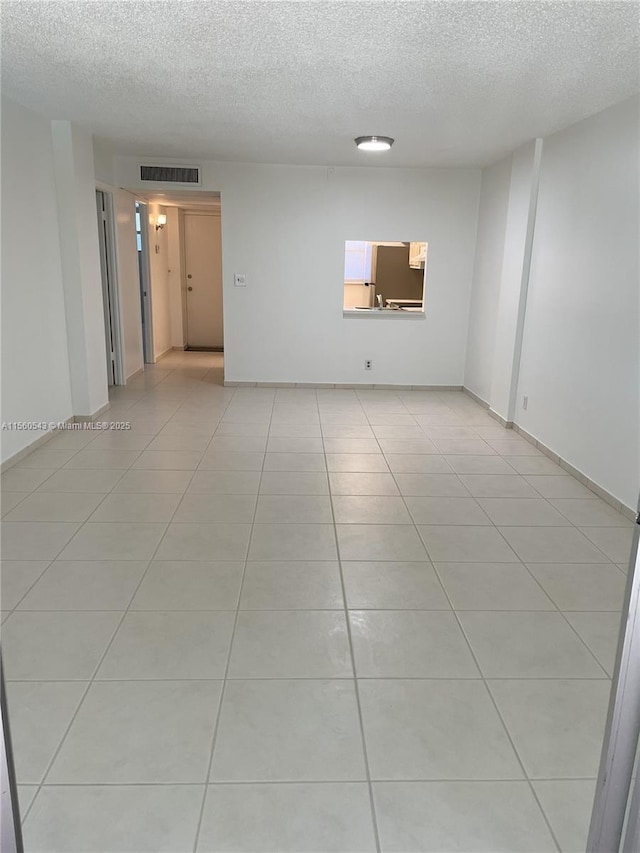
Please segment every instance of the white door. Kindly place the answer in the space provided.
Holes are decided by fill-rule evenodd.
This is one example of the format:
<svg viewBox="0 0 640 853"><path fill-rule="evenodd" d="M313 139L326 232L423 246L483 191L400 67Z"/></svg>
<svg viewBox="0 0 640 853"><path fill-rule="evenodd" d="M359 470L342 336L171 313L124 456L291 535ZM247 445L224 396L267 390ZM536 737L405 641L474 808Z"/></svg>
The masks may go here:
<svg viewBox="0 0 640 853"><path fill-rule="evenodd" d="M184 217L184 233L187 315L187 347L206 348L223 349L223 343L221 232L220 215L185 212Z"/></svg>

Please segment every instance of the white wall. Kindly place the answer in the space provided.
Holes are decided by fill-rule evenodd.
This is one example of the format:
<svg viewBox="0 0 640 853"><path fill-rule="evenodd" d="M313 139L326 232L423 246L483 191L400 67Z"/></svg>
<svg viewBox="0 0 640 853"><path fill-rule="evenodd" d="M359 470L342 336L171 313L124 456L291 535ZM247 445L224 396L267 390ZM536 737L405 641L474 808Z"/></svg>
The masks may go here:
<svg viewBox="0 0 640 853"><path fill-rule="evenodd" d="M60 249L58 231L51 126L49 121L3 97L2 105L2 421L63 421L73 415L70 386ZM7 431L2 432L2 459L6 460L38 438L44 431Z"/></svg>
<svg viewBox="0 0 640 853"><path fill-rule="evenodd" d="M415 170L270 166L204 162L202 190L221 190L223 251L225 350L225 378L232 381L351 382L460 385L463 380L469 300L473 265L480 172L476 170ZM389 318L343 319L343 255L345 239L429 241L425 319ZM137 186L136 157L121 157L115 159L117 184L131 187ZM246 273L248 287L234 288L233 273ZM364 359L373 360L373 371L364 371Z"/></svg>
<svg viewBox="0 0 640 853"><path fill-rule="evenodd" d="M498 308L499 304L512 167L512 154L482 171L480 199L473 279L473 288L471 296L464 385L486 402L490 401Z"/></svg>
<svg viewBox="0 0 640 853"><path fill-rule="evenodd" d="M627 505L634 507L638 497L638 401L640 385L638 323L639 270L638 259L638 125L639 121L637 97L610 108L545 140L543 155L518 395L517 423ZM521 409L522 395L529 395L528 410Z"/></svg>
<svg viewBox="0 0 640 853"><path fill-rule="evenodd" d="M93 153L94 159L95 177L97 181L112 186L114 182L113 161L113 155L102 143L94 139L93 142Z"/></svg>
<svg viewBox="0 0 640 853"><path fill-rule="evenodd" d="M151 202L148 206L148 219L149 249L151 281L154 360L158 358L172 348L171 309L171 296L169 278L169 260L167 226L159 230L154 227L158 213L167 213L167 208Z"/></svg>
<svg viewBox="0 0 640 853"><path fill-rule="evenodd" d="M86 132L66 121L51 121L59 232L65 299L72 399L75 415L93 416L108 403L108 397L105 334L102 286L99 252L92 137Z"/></svg>
<svg viewBox="0 0 640 853"><path fill-rule="evenodd" d="M490 394L488 399L491 409L507 421L513 421L515 417L518 375L529 279L531 252L535 223L539 177L539 169L543 140L539 139L525 144L513 152L499 297L494 334L495 338Z"/></svg>
<svg viewBox="0 0 640 853"><path fill-rule="evenodd" d="M127 379L144 367L143 356L139 273L135 223L135 196L122 189L109 188L113 195L115 222L116 248L118 261L117 272L123 340L124 375Z"/></svg>

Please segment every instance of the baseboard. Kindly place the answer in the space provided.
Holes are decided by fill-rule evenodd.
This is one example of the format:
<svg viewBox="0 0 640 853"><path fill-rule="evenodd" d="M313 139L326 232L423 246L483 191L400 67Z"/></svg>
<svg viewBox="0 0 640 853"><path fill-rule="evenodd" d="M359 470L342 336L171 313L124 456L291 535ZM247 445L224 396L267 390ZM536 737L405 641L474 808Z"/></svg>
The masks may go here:
<svg viewBox="0 0 640 853"><path fill-rule="evenodd" d="M57 427L48 431L20 450L6 460L0 463L0 473L3 473L19 462L24 458L47 443L55 436L64 431L61 427ZM61 422L67 425L75 422L73 416Z"/></svg>
<svg viewBox="0 0 640 853"><path fill-rule="evenodd" d="M208 347L188 346L188 345L183 348L185 352L201 352L224 353L224 347Z"/></svg>
<svg viewBox="0 0 640 853"><path fill-rule="evenodd" d="M464 391L463 386L437 385L384 384L352 383L303 383L234 381L225 380L223 384L227 387L281 388L333 389L344 390L376 390L429 391Z"/></svg>
<svg viewBox="0 0 640 853"><path fill-rule="evenodd" d="M463 392L470 397L484 409L489 410L489 403L465 386L462 387Z"/></svg>
<svg viewBox="0 0 640 853"><path fill-rule="evenodd" d="M126 377L125 381L125 385L130 381L131 381L141 374L144 373L144 367L140 367L135 371L133 373Z"/></svg>
<svg viewBox="0 0 640 853"><path fill-rule="evenodd" d="M88 415L77 415L72 418L73 422L78 423L90 423L95 421L110 409L111 404L112 403L108 402L93 413Z"/></svg>
<svg viewBox="0 0 640 853"><path fill-rule="evenodd" d="M463 387L463 391L475 401L479 405L486 410L490 417L491 417L500 423L505 429L509 429L513 428L513 421L508 421L497 412L491 408L489 403L466 387Z"/></svg>
<svg viewBox="0 0 640 853"><path fill-rule="evenodd" d="M155 362L156 364L170 353L173 352L173 346L170 346L162 352L157 356L155 358Z"/></svg>
<svg viewBox="0 0 640 853"><path fill-rule="evenodd" d="M514 429L514 421L509 421L504 418L498 413L494 410L489 407L487 409L488 414L499 423L506 429Z"/></svg>
<svg viewBox="0 0 640 853"><path fill-rule="evenodd" d="M546 456L565 470L582 484L614 509L630 520L635 520L637 515L636 510L627 506L614 496L579 470L542 442L537 439L513 421L508 421L496 412L490 408L489 404L469 389L464 386L463 391L480 405L487 410L488 414L500 423L507 429L511 429L542 452Z"/></svg>

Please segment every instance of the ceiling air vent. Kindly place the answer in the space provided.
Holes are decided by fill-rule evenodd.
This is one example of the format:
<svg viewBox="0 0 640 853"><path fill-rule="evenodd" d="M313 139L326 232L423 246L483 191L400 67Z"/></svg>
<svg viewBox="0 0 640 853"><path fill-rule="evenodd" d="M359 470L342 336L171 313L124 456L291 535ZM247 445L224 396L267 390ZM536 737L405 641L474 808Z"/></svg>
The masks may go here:
<svg viewBox="0 0 640 853"><path fill-rule="evenodd" d="M170 183L186 185L200 184L200 169L196 166L177 166L155 165L140 165L140 179L142 182L165 183Z"/></svg>

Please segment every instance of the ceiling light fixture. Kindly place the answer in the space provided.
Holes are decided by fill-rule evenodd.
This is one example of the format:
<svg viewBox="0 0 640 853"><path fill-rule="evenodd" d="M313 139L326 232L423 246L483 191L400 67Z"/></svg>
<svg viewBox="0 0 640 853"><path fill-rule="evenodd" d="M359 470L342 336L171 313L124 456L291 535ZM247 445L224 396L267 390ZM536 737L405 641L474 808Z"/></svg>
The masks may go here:
<svg viewBox="0 0 640 853"><path fill-rule="evenodd" d="M368 135L355 138L355 142L358 148L358 149L368 151L382 151L389 150L394 143L394 139L386 136Z"/></svg>

